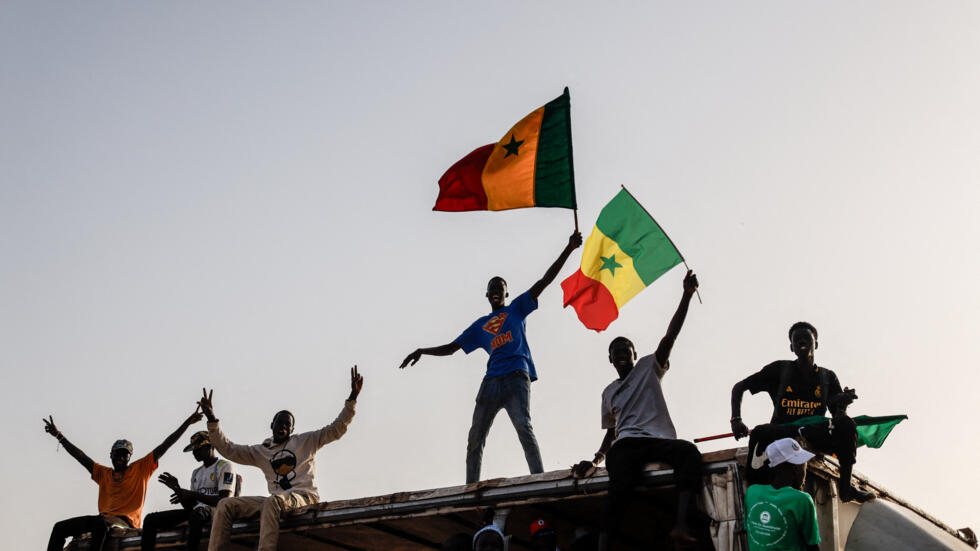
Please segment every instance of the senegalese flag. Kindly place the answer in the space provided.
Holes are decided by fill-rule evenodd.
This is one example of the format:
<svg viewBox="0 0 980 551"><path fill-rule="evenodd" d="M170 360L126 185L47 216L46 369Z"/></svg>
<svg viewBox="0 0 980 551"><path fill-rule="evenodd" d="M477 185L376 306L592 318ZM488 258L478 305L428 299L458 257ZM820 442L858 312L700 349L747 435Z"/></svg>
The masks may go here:
<svg viewBox="0 0 980 551"><path fill-rule="evenodd" d="M894 427L903 420L908 419L907 415L879 416L875 417L863 415L854 418L858 440L857 444L858 448L863 445L872 448L880 448ZM787 424L801 426L830 423L831 419L824 416L812 416L799 419Z"/></svg>
<svg viewBox="0 0 980 551"><path fill-rule="evenodd" d="M602 210L594 228L584 246L581 268L561 284L564 294L564 306L572 305L586 328L602 331L618 317L619 311L632 298L666 272L683 261L683 257L663 230L624 187Z"/></svg>
<svg viewBox="0 0 980 551"><path fill-rule="evenodd" d="M566 87L563 95L532 112L510 129L499 142L478 148L450 167L439 181L439 194L433 210L444 211L503 210L528 207L552 207L576 209L571 134L569 93Z"/></svg>

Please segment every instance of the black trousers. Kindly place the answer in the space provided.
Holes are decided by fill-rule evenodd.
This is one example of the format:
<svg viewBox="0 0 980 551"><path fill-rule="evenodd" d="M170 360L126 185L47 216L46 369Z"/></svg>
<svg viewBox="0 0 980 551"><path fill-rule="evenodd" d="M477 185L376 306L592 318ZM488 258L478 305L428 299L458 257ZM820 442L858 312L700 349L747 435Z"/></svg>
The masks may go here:
<svg viewBox="0 0 980 551"><path fill-rule="evenodd" d="M700 489L702 481L702 461L700 452L694 444L685 440L650 438L624 438L616 442L608 452L606 460L606 466L610 481L608 495L603 522L604 529L611 536L618 533L620 522L628 506L635 488L641 481L644 464L651 462L664 462L673 467L678 490L696 492Z"/></svg>
<svg viewBox="0 0 980 551"><path fill-rule="evenodd" d="M200 507L192 510L181 509L150 513L146 516L143 523L141 542L141 551L151 551L155 549L156 539L158 531L171 529L184 522L188 522L189 528L186 543L186 549L196 551L199 547L203 526L210 526L214 509L210 507Z"/></svg>
<svg viewBox="0 0 980 551"><path fill-rule="evenodd" d="M772 471L769 467L767 458L764 463L758 458L764 455L766 447L776 440L784 438L793 438L799 441L804 448L814 453L836 455L841 467L852 466L856 463L857 438L856 425L853 420L845 415L833 419L833 428L824 423L800 427L793 425L767 424L758 426L753 429L749 441L749 453L746 478L748 484L767 484L771 482Z"/></svg>
<svg viewBox="0 0 980 551"><path fill-rule="evenodd" d="M75 538L87 533L91 533L90 547L91 551L100 551L110 526L115 523L131 524L123 517L107 517L100 515L88 515L63 520L56 523L52 530L47 549L51 551L62 551L66 538L71 537Z"/></svg>

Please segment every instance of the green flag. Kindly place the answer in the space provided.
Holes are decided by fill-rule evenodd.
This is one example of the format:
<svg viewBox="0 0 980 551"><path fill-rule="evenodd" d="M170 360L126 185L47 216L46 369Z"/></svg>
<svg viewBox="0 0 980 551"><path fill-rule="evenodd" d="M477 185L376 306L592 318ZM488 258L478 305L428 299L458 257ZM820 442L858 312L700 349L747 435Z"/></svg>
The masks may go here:
<svg viewBox="0 0 980 551"><path fill-rule="evenodd" d="M871 448L880 448L894 427L903 420L908 419L907 415L879 416L875 417L863 415L854 418L858 440L857 446L867 446ZM827 424L832 419L822 416L812 416L799 419L786 424L800 426L822 424Z"/></svg>

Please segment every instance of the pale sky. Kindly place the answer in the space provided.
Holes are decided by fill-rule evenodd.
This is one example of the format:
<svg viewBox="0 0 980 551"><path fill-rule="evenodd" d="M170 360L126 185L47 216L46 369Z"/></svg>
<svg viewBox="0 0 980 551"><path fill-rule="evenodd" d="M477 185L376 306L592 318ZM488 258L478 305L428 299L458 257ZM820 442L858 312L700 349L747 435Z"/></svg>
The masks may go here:
<svg viewBox="0 0 980 551"><path fill-rule="evenodd" d="M909 414L881 450L860 449L856 469L954 527L980 526L975 503L980 449L970 428L978 417L976 348L980 319L978 240L980 193L980 6L973 2L650 2L580 3L324 2L211 4L3 2L0 23L0 401L6 430L0 527L10 548L39 548L58 519L96 512L97 488L80 466L41 429L49 413L72 442L103 464L114 439L129 437L142 457L191 413L202 386L214 387L216 410L230 439L252 444L266 437L272 413L291 408L299 430L316 429L336 417L348 392L348 367L357 362L367 380L349 433L317 456L322 500L334 500L462 484L467 430L487 356L427 357L406 372L396 367L413 348L447 343L489 308L483 295L489 276L504 275L514 296L529 287L558 255L572 229L572 213L562 208L455 214L432 212L439 175L473 148L498 140L514 122L570 87L580 223L587 236L601 207L624 185L658 218L699 276L704 304L693 304L663 385L681 438L728 432L730 386L772 360L791 357L785 331L795 320L809 320L820 330L817 360L859 391L852 415ZM590 457L601 441L598 397L615 375L604 350L614 335L629 335L643 353L653 351L680 297L683 268L675 268L630 302L606 333L589 332L562 306L559 282L577 269L581 254L575 252L527 322L539 379L532 387L532 418L547 470ZM528 472L515 432L501 413L487 443L482 477L516 476ZM195 461L180 451L200 423L164 456L160 468L187 482ZM769 398L747 395L742 414L750 426L769 419ZM169 490L153 480L144 512L167 509ZM244 467L246 494L266 494L260 471ZM734 446L726 439L700 448L704 451Z"/></svg>

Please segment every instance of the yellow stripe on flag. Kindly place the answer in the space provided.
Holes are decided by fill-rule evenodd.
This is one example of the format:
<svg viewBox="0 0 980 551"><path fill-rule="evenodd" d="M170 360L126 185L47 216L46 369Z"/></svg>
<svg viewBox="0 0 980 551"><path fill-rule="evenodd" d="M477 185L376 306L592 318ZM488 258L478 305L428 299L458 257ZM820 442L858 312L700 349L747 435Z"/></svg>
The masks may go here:
<svg viewBox="0 0 980 551"><path fill-rule="evenodd" d="M534 184L536 156L544 107L536 110L520 121L496 144L483 170L482 177L483 186L488 200L487 204L488 210L502 210L535 206Z"/></svg>
<svg viewBox="0 0 980 551"><path fill-rule="evenodd" d="M617 243L605 235L599 228L595 227L585 244L582 256L581 272L588 277L598 281L608 289L612 295L618 309L646 287L634 268L632 258L621 250Z"/></svg>

